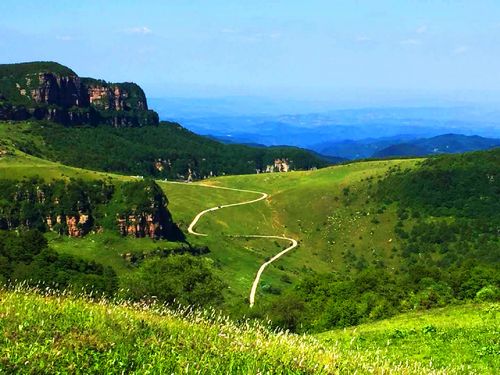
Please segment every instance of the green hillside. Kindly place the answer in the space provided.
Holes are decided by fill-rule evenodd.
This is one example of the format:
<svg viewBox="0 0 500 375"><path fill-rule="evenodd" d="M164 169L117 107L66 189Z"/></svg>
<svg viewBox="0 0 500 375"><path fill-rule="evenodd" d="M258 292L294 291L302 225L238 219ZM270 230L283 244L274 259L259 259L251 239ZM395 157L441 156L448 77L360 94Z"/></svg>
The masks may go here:
<svg viewBox="0 0 500 375"><path fill-rule="evenodd" d="M190 169L195 180L213 175L234 174L255 174L257 170L265 170L267 165L273 164L275 159L288 159L293 169L307 169L326 166L327 162L305 150L292 147L273 147L265 148L240 145L227 145L195 134L175 123L162 122L159 126L152 126L141 128L116 129L108 126L84 127L65 127L61 125L43 122L20 122L14 123L0 122L0 139L9 139L20 149L28 153L65 164L83 168L134 175L153 176L157 178L188 179Z"/></svg>
<svg viewBox="0 0 500 375"><path fill-rule="evenodd" d="M445 368L448 372L493 374L500 365L500 342L498 338L499 318L499 303L496 304L477 304L435 309L422 312L412 312L377 322L324 333L316 336L324 345L333 345L341 349L346 356L376 357L383 358L392 363L403 362L432 364L432 368Z"/></svg>
<svg viewBox="0 0 500 375"><path fill-rule="evenodd" d="M53 372L80 369L85 372L123 371L127 372L250 373L370 373L431 373L493 373L498 366L498 304L483 301L498 301L498 236L494 235L498 221L498 150L444 157L424 161L411 159L361 162L311 171L218 177L206 180L203 184L156 181L166 195L173 220L186 235L186 242L123 237L109 228L77 239L47 231L44 241L30 253L8 252L32 240L5 231L0 238L0 266L5 258L15 268L3 269L4 281L17 274L18 280L42 280L77 293L93 287L93 291L138 303L117 304L17 290L0 292L2 341L0 352L0 366L5 369ZM70 167L28 154L15 148L23 143L46 151L44 140L27 129L1 144L0 179L16 182L37 176L47 181L104 181L114 186L141 178ZM271 326L309 333L344 327L316 336L294 336L220 318L209 318L212 312L186 314L156 307L148 310L141 300L179 302L185 305L215 306L239 322L245 316L271 322ZM299 246L265 269L257 291L255 308L248 308L248 295L258 267L288 245L287 241L240 237L247 234L284 235L299 240ZM188 234L187 228L196 214L208 208L255 199L256 193L220 189L216 186L266 192L270 197L252 204L224 208L202 216L195 230L209 236L199 237Z"/></svg>
<svg viewBox="0 0 500 375"><path fill-rule="evenodd" d="M427 221L436 222L438 214L419 209L422 215L418 218L396 200L385 201L383 187L388 178L414 178L420 174L398 175L398 171L416 171L426 177L428 173L418 160L389 160L355 163L313 171L220 177L207 180L205 184L267 192L270 198L250 205L238 206L212 212L198 221L197 230L209 237L186 236L187 241L194 247L208 247L209 253L203 256L213 261L214 271L227 284L225 310L237 316L247 313L264 318L272 318L277 324L294 329L318 331L384 317L409 309L439 306L463 299L474 299L477 292L490 286L493 294L497 293L498 241L495 236L483 236L479 243L478 224L466 218L456 222L451 230L459 230L464 225L475 229L468 238L457 239L455 235L445 240L446 248L451 249L444 259L439 244L428 244L427 258L415 263L415 256L408 250L422 241L421 237L405 236L415 224L422 229ZM77 239L48 235L50 246L60 252L111 265L120 276L134 273L138 266L124 259L124 254L151 254L184 246L174 242L127 238L104 232ZM173 219L186 234L189 223L197 213L208 208L257 198L253 193L213 189L197 184L175 184L159 181L168 198ZM48 178L70 178L131 180L135 178L68 167L15 151L12 155L0 158L0 177L20 179L24 176L42 175ZM285 235L299 240L299 247L266 269L257 292L257 307L250 311L247 306L248 293L256 272L260 265L287 245L286 241L233 237L240 234ZM470 155L471 168L481 163L480 173L493 175L498 164L495 151ZM43 146L43 141L29 131L16 133L17 140ZM458 169L457 156L435 160L442 169ZM333 304L327 309L318 309L316 305L325 306L338 293L343 294L346 306ZM373 279L382 281L354 292L350 284ZM401 183L392 183L400 189L396 196L402 198L406 193L421 196L420 192L410 191ZM303 306L288 317L286 306ZM446 212L441 220L451 224L450 212ZM410 280L404 277L408 273L420 276ZM468 253L459 253L462 245L470 249ZM435 271L441 267L453 276L443 277L448 273ZM462 193L473 197L478 194L472 191ZM490 164L483 162L483 156L489 156ZM450 191L445 184L442 191ZM450 260L446 265L440 259ZM320 292L325 287L329 293Z"/></svg>
<svg viewBox="0 0 500 375"><path fill-rule="evenodd" d="M271 331L257 324L247 322L236 324L211 311L201 312L168 309L160 305L149 306L124 302L116 304L101 300L95 301L54 294L48 290L35 292L18 289L14 291L1 290L0 321L0 367L7 372L46 373L71 372L94 373L149 373L153 374L176 373L202 374L211 373L240 374L306 374L389 373L424 374L431 373L461 374L474 373L493 374L498 365L498 304L465 306L452 309L438 310L425 315L414 314L356 328L328 333L318 337L300 336L279 331Z"/></svg>

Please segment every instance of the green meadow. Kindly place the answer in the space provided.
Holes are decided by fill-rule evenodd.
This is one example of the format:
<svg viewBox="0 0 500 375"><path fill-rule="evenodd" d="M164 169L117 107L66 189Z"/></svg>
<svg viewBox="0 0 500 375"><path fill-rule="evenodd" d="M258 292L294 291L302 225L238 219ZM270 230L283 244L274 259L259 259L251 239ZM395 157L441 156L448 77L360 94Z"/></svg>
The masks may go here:
<svg viewBox="0 0 500 375"><path fill-rule="evenodd" d="M494 374L498 366L498 304L469 305L432 311L421 314L409 314L371 324L325 333L319 336L298 335L270 329L260 324L245 322L235 323L213 311L195 311L170 308L166 306L101 300L94 301L48 290L29 290L18 288L14 290L0 290L0 321L0 367L4 373L122 373L153 374L176 373L203 374L214 373L237 374L431 374Z"/></svg>
<svg viewBox="0 0 500 375"><path fill-rule="evenodd" d="M300 243L299 247L268 268L262 278L262 284L281 290L287 288L305 272L312 271L320 272L349 269L341 253L348 250L357 254L368 254L369 260L384 259L390 264L398 259L390 259L390 250L397 239L392 234L395 221L394 213L389 210L379 217L380 224L372 224L369 212L375 210L377 204L371 201L366 190L366 180L382 177L389 167L396 165L411 167L415 166L416 160L393 160L348 164L313 171L219 177L203 181L202 184L265 192L271 195L267 200L248 205L231 207L209 213L198 222L197 231L209 235L205 237L187 235L188 243L209 246L210 255L228 286L228 298L238 305L244 304L257 269L266 260L288 245L288 241L240 238L236 236L248 234L273 235L285 235L297 239ZM119 274L132 270L121 255L139 251L148 252L158 248L175 248L177 244L164 241L156 242L146 239L123 238L113 233L90 234L82 239L64 238L49 234L50 245L57 251L79 256L113 266ZM212 188L193 183L174 184L162 181L157 181L166 193L173 219L186 234L190 223L197 213L207 208L258 198L257 194ZM14 150L13 154L0 159L0 178L17 179L39 175L47 180L60 178L109 179L116 181L126 181L136 177L92 171L66 166ZM258 300L274 297L260 290ZM27 138L35 144L42 141L32 137ZM344 196L344 188L349 188L349 196Z"/></svg>
<svg viewBox="0 0 500 375"><path fill-rule="evenodd" d="M148 303L117 300L120 294L106 301L49 289L9 288L0 291L0 327L2 334L0 353L0 373L127 373L342 374L346 373L415 374L441 373L452 374L493 374L500 365L498 303L494 303L496 290L488 270L477 268L464 278L475 293L454 301L447 288L430 278L439 272L434 268L423 269L425 283L418 294L402 294L406 284L397 284L400 289L378 290L376 284L357 306L367 312L352 323L342 323L345 316L331 322L307 315L304 321L311 324L300 335L262 323L277 316L293 323L294 297L309 298L306 287L311 286L316 304L333 289L348 296L358 276L370 283L381 273L400 276L410 262L402 253L408 239L396 231L409 231L418 218L403 211L393 202L383 202L377 197L378 187L391 171L412 171L420 169L424 159L403 159L351 163L308 171L216 177L193 183L157 180L169 200L168 208L174 221L186 235L186 243L124 237L110 231L72 238L49 232L45 234L50 248L61 254L66 254L112 267L121 283L136 272L139 266L127 259L127 254L140 254L146 257L161 250L174 251L186 246L210 249L204 256L224 285L224 301L215 311ZM38 176L48 181L55 179L106 180L117 184L142 177L94 171L69 166L50 160L50 148L25 125L18 127L5 124L0 126L1 146L8 153L0 157L0 179L18 180ZM243 237L247 235L270 235L291 237L299 241L299 246L266 268L261 278L254 309L248 308L248 295L257 271L262 264L290 244L286 240ZM194 217L204 209L256 199L260 194L222 189L218 187L269 193L268 199L250 204L225 208L205 214L194 229L203 236L190 235L187 230ZM350 306L324 305L334 317ZM429 259L439 261L441 253L431 251ZM39 149L40 154L21 151L28 144L30 150ZM430 216L425 223L440 223L438 218ZM344 327L318 333L324 327ZM301 333L302 325L295 325L294 330ZM387 300L376 306L381 296ZM495 246L494 239L484 244Z"/></svg>

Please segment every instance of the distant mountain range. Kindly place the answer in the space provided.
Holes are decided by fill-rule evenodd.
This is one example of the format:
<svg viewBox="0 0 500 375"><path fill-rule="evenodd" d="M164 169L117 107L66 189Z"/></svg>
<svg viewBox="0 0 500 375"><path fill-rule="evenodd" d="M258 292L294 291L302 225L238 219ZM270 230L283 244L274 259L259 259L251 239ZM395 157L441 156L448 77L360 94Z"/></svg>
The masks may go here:
<svg viewBox="0 0 500 375"><path fill-rule="evenodd" d="M323 155L340 157L353 160L356 159L370 158L375 153L392 145L410 141L420 138L422 138L415 135L395 135L397 136L378 138L372 138L357 140L330 141L326 141L312 145L310 148L316 152Z"/></svg>
<svg viewBox="0 0 500 375"><path fill-rule="evenodd" d="M495 106L478 106L394 107L343 109L328 110L326 103L316 107L304 106L299 103L291 109L283 104L260 105L258 100L236 100L229 98L188 100L184 99L156 99L151 102L162 119L179 122L196 133L215 137L219 140L229 143L272 145L288 145L310 149L321 154L352 159L371 157L374 153L392 145L445 134L477 135L492 138L500 138L500 115Z"/></svg>
<svg viewBox="0 0 500 375"><path fill-rule="evenodd" d="M371 156L378 158L401 156L426 156L436 154L445 154L469 152L470 151L485 150L497 147L500 147L500 139L494 139L477 136L468 136L457 134L446 134L430 138L419 139L403 143L393 144L376 152Z"/></svg>

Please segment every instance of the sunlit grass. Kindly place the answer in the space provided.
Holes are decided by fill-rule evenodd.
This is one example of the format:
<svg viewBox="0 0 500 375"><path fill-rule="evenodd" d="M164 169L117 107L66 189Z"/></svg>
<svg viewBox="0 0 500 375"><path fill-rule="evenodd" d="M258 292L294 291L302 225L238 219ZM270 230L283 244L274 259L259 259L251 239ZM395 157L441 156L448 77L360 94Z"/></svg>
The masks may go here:
<svg viewBox="0 0 500 375"><path fill-rule="evenodd" d="M463 373L469 367L454 364L446 367L423 363L402 357L399 361L387 357L379 350L346 350L344 341L353 340L357 337L350 332L338 333L338 340L319 340L310 336L301 336L277 330L271 330L261 324L245 321L236 324L214 310L196 310L189 308L173 308L158 304L134 303L123 301L94 300L89 297L76 297L64 292L57 293L48 288L33 290L18 287L13 290L0 290L0 327L2 334L0 349L0 367L4 372L41 373L146 373L155 374L176 373L199 374L279 374L382 373L407 374L448 373Z"/></svg>

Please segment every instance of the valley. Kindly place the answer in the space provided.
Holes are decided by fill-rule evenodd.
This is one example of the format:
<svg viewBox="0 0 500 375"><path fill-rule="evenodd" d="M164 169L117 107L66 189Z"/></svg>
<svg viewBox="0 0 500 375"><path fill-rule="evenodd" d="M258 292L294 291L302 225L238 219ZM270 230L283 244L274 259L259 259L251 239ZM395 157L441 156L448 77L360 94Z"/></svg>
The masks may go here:
<svg viewBox="0 0 500 375"><path fill-rule="evenodd" d="M39 63L0 66L0 147L0 298L0 326L4 331L0 354L0 367L14 372L21 369L71 372L80 365L87 373L119 368L124 372L203 372L204 365L222 373L493 373L498 366L498 313L500 293L500 149L496 140L450 134L396 146L358 142L350 152L382 149L385 159L342 162L297 147L226 144L192 133L177 123L158 120L139 85L82 78L61 64ZM410 143L420 152L414 157Z"/></svg>
<svg viewBox="0 0 500 375"><path fill-rule="evenodd" d="M302 270L324 271L330 269L332 264L344 265L343 257L331 249L340 248L342 252L347 246L348 239L360 230L359 234L365 233L366 217L358 211L359 205L346 210L342 202L335 203L335 197L342 195L342 189L374 175L381 175L392 165L403 163L409 166L414 165L415 161L370 162L366 164L334 167L328 170L245 176L228 176L207 180L201 185L197 183L179 183L156 181L165 192L170 202L169 207L175 221L184 232L192 234L188 242L206 245L211 249L210 257L220 264L226 281L232 285L231 289L241 300L248 294L254 277L261 264L280 251L284 243L258 238L244 237L248 235L290 237L298 239L300 243L299 251L308 255L289 255L279 261L283 263L282 270L272 265L263 276L263 283L278 288L289 286L281 280L285 274L293 280L301 275ZM63 238L50 235L52 245L60 251L116 266L122 272L129 268L120 254L137 251L150 251L158 245L146 239L121 238L110 233L88 235L81 239ZM98 180L109 179L122 182L137 179L133 177L92 171L61 165L15 151L14 155L0 159L0 178L17 178L39 176L49 179L81 178ZM337 246L332 239L326 248L322 243L330 236L340 237ZM269 191L261 197L255 198L257 191ZM348 219L341 218L339 211L345 215L358 215ZM338 223L334 221L333 211L337 211ZM365 252L365 247L354 250L360 253ZM389 239L376 239L383 244ZM200 238L197 232L209 235ZM174 248L176 243L166 244ZM101 246L116 250L104 250ZM236 280L231 278L237 274Z"/></svg>

